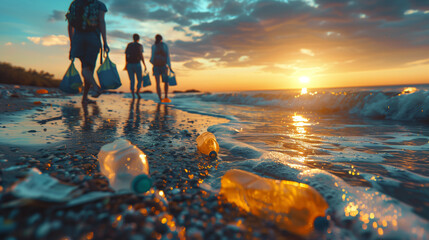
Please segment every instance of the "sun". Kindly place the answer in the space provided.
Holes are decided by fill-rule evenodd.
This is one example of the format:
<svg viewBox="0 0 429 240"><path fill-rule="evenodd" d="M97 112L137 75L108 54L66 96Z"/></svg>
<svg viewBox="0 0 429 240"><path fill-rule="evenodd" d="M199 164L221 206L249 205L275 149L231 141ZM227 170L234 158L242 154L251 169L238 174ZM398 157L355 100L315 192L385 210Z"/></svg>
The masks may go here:
<svg viewBox="0 0 429 240"><path fill-rule="evenodd" d="M309 83L310 82L310 78L306 76L301 76L299 79L300 82L303 83Z"/></svg>

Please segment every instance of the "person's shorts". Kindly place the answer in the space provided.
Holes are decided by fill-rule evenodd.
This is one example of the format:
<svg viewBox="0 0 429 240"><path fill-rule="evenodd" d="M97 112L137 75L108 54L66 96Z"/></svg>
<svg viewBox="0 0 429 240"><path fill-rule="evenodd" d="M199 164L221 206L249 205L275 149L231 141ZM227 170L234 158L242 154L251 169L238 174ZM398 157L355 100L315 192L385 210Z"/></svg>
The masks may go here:
<svg viewBox="0 0 429 240"><path fill-rule="evenodd" d="M168 70L167 66L154 66L153 69L153 75L156 76L162 75L162 82L167 82L168 80Z"/></svg>
<svg viewBox="0 0 429 240"><path fill-rule="evenodd" d="M92 70L96 69L95 68L97 57L101 47L100 35L98 31L90 32L81 32L77 31L73 36L72 40L70 56L73 58L79 58L82 64L82 68L86 68L88 67Z"/></svg>

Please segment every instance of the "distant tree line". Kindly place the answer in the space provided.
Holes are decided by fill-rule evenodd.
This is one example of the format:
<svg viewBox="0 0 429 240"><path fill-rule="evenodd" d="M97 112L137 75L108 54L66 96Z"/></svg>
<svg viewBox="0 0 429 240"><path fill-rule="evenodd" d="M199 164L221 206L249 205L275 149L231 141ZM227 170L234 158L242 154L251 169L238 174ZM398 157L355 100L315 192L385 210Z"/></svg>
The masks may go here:
<svg viewBox="0 0 429 240"><path fill-rule="evenodd" d="M32 69L27 70L21 67L13 66L9 63L4 62L0 62L0 83L8 84L25 85L45 87L59 87L60 81L59 79L54 79L54 75L47 72L42 71L38 72Z"/></svg>

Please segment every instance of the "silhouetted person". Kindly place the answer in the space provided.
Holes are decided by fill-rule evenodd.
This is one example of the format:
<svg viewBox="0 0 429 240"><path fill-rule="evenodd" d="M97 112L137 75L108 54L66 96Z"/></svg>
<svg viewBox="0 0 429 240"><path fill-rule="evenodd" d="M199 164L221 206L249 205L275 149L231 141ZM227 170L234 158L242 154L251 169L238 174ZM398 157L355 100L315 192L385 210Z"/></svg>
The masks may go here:
<svg viewBox="0 0 429 240"><path fill-rule="evenodd" d="M153 75L155 75L157 92L160 102L162 101L161 95L160 80L160 76L162 76L162 82L164 82L164 90L165 98L168 98L168 69L172 72L169 50L167 44L163 43L162 40L163 39L161 35L157 34L155 37L155 43L152 47L152 53L150 61L153 65Z"/></svg>
<svg viewBox="0 0 429 240"><path fill-rule="evenodd" d="M101 47L100 33L102 37L104 50L107 52L110 50L107 44L106 33L105 14L107 11L105 4L97 0L73 0L66 15L68 22L68 32L70 40L70 59L75 58L79 58L82 64L82 73L84 80L84 88L83 92L82 103L94 103L93 100L88 99L88 93L91 86L92 85L95 92L91 97L98 97L102 91L96 82L93 76L96 62L97 56Z"/></svg>
<svg viewBox="0 0 429 240"><path fill-rule="evenodd" d="M135 74L137 77L137 89L136 93L138 98L140 99L139 93L142 83L143 78L142 74L142 70L140 62L141 61L145 67L145 71L147 70L143 54L144 50L142 45L138 43L140 38L138 34L134 34L133 39L134 41L128 44L125 51L126 69L127 69L130 81L130 88L132 95L133 99L135 98L134 94L135 82Z"/></svg>

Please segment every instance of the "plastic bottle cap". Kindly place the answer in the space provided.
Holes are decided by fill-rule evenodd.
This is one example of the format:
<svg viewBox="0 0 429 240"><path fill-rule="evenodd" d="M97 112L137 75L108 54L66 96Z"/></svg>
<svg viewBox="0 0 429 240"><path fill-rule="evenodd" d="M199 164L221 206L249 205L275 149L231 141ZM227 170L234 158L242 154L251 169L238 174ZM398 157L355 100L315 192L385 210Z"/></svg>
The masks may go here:
<svg viewBox="0 0 429 240"><path fill-rule="evenodd" d="M209 157L212 159L218 158L217 157L217 152L216 151L212 151L209 153Z"/></svg>
<svg viewBox="0 0 429 240"><path fill-rule="evenodd" d="M145 174L141 174L141 175L136 176L133 180L131 184L131 188L134 192L139 193L144 193L149 190L152 186L152 180L149 176Z"/></svg>
<svg viewBox="0 0 429 240"><path fill-rule="evenodd" d="M323 232L327 230L329 226L329 222L326 217L317 217L314 221L314 226L315 230L320 231L318 232Z"/></svg>

